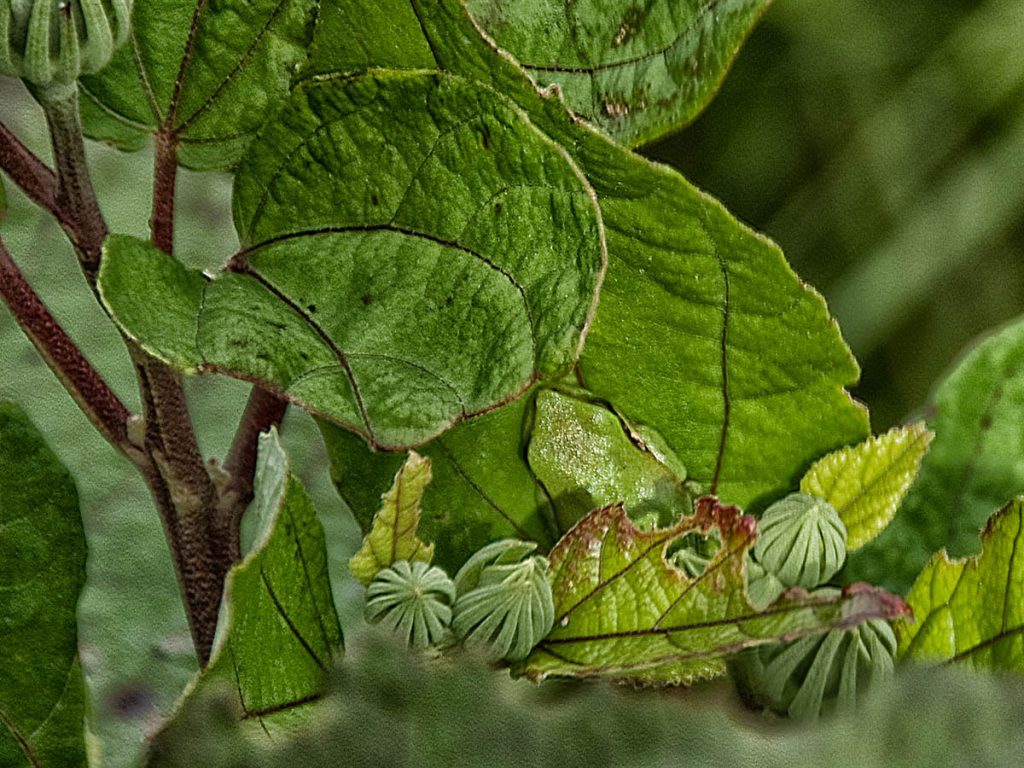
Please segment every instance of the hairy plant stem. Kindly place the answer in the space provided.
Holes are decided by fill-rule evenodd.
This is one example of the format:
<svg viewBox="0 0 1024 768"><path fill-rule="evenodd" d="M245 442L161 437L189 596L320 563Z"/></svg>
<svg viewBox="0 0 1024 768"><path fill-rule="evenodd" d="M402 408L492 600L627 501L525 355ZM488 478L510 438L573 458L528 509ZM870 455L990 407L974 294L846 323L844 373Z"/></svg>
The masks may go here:
<svg viewBox="0 0 1024 768"><path fill-rule="evenodd" d="M232 562L231 545L216 525L219 495L202 457L194 431L180 374L169 366L147 354L135 344L130 344L142 395L146 422L145 448L153 458L158 477L148 478L167 533L186 607L193 639L200 661L204 666L210 658L224 581ZM153 213L151 223L153 244L172 258L177 167L177 145L172 135L158 134L154 171Z"/></svg>
<svg viewBox="0 0 1024 768"><path fill-rule="evenodd" d="M106 223L99 206L90 177L85 155L84 138L80 120L77 86L48 89L33 89L33 94L43 109L49 130L57 180L56 206L61 213L58 218L66 217L69 221L71 238L90 286L94 286L102 254L102 246L108 233Z"/></svg>
<svg viewBox="0 0 1024 768"><path fill-rule="evenodd" d="M233 560L239 560L241 556L240 528L242 516L253 497L253 493L259 435L273 427L281 424L289 403L277 395L254 385L233 441L229 454L223 465L225 476L222 485L217 527L227 539Z"/></svg>
<svg viewBox="0 0 1024 768"><path fill-rule="evenodd" d="M130 439L128 426L131 415L123 403L89 362L53 316L26 280L0 239L0 294L11 313L35 348L94 426L107 441L139 467L146 461L141 447Z"/></svg>

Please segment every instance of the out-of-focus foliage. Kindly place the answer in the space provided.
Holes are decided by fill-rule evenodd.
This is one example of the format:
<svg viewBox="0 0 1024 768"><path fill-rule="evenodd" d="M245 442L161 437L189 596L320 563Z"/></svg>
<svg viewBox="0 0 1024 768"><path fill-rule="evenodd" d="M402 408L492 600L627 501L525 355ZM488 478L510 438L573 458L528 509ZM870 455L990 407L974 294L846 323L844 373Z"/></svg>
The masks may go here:
<svg viewBox="0 0 1024 768"><path fill-rule="evenodd" d="M898 676L893 684L874 689L855 713L821 721L811 728L746 713L728 705L712 708L694 705L699 700L725 704L714 689L657 694L599 685L553 684L537 687L496 674L481 664L424 661L370 635L353 644L344 666L335 673L332 692L319 707L319 720L290 741L282 739L271 749L254 753L236 731L231 692L212 693L192 715L163 734L151 752L149 765L155 768L191 767L202 754L204 768L315 768L331 766L414 768L527 768L556 767L668 768L681 765L765 768L889 768L896 761L904 768L931 768L937 765L1015 765L1024 746L1018 715L1024 706L1024 688L1020 683L966 674L959 670L910 670Z"/></svg>
<svg viewBox="0 0 1024 768"><path fill-rule="evenodd" d="M854 393L870 405L876 432L885 429L919 407L958 349L982 331L1017 315L1024 304L1024 51L1020 44L1024 6L1019 0L787 0L774 5L745 46L717 98L693 127L652 147L648 153L678 165L691 181L727 202L732 211L779 242L797 272L824 293L863 369L862 384Z"/></svg>
<svg viewBox="0 0 1024 768"><path fill-rule="evenodd" d="M922 463L919 477L893 523L877 540L850 559L849 576L887 585L902 592L909 587L926 561L942 547L956 557L979 551L978 533L993 512L1008 499L1024 491L1024 335L1024 322L1018 320L976 346L937 388L928 409L928 423L937 435L932 449Z"/></svg>

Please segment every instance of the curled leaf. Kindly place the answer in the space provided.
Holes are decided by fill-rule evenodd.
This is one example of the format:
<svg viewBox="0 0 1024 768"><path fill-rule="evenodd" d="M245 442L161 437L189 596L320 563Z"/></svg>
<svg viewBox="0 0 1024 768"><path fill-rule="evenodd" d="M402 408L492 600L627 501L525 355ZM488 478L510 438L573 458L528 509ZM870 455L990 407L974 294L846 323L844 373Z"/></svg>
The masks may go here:
<svg viewBox="0 0 1024 768"><path fill-rule="evenodd" d="M349 561L349 568L353 575L366 585L370 584L379 571L399 561L419 561L430 564L434 551L434 545L425 543L418 538L417 533L421 512L421 500L424 492L431 479L431 460L412 452L396 475L391 489L382 496L382 505L374 517L371 528L364 538L362 546Z"/></svg>

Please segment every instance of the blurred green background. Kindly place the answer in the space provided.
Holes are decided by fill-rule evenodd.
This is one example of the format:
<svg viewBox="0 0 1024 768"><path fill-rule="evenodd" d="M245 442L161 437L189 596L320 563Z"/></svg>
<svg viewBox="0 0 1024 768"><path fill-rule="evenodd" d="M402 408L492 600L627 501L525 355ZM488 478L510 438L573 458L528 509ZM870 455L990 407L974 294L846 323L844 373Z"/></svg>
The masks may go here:
<svg viewBox="0 0 1024 768"><path fill-rule="evenodd" d="M737 216L779 241L797 272L825 295L864 371L855 395L871 406L874 429L881 430L921 409L933 384L972 337L1021 313L1024 295L1024 3L1020 0L778 0L748 42L715 102L693 127L644 151L679 168L694 182L722 200ZM161 722L194 670L188 635L158 519L137 476L89 427L5 312L0 314L0 396L24 406L78 479L90 547L89 586L80 608L83 656L93 696L93 721L106 766L130 765L142 736ZM138 406L130 366L119 339L89 293L57 227L7 183L10 211L0 231L14 257L51 308L132 408ZM359 540L355 524L329 485L326 459L311 419L293 409L284 427L285 440L328 528L337 600L345 626L358 622L360 591L343 577L345 560ZM192 264L215 269L231 255L236 243L230 224L230 179L224 175L181 174L177 249ZM89 145L101 202L114 231L147 236L151 154L124 156L99 145ZM202 377L187 382L204 449L211 456L223 456L248 390L237 382ZM31 146L48 157L42 116L16 82L0 80L0 117Z"/></svg>

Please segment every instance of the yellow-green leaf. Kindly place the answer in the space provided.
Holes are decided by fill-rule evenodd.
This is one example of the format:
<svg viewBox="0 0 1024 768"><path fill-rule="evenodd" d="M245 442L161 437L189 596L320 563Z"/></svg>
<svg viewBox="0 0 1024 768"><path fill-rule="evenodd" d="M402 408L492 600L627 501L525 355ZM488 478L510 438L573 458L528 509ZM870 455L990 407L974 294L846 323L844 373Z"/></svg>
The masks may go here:
<svg viewBox="0 0 1024 768"><path fill-rule="evenodd" d="M830 453L814 464L801 480L800 491L827 500L838 512L848 530L847 549L853 551L871 541L889 524L910 487L916 478L922 461L934 436L922 423L892 429L883 435L872 437L860 444Z"/></svg>
<svg viewBox="0 0 1024 768"><path fill-rule="evenodd" d="M432 477L430 459L411 451L408 458L396 475L391 489L382 496L382 504L374 517L371 529L364 538L362 546L349 561L349 568L353 575L368 586L379 571L400 560L430 562L434 552L434 545L425 543L418 538L417 531L421 515L421 503L424 492Z"/></svg>
<svg viewBox="0 0 1024 768"><path fill-rule="evenodd" d="M945 550L937 554L922 571L908 595L908 601L915 614L916 624L898 627L898 655L916 660L942 662L961 662L980 669L1024 672L1024 558L1019 557L1024 531L1024 497L1018 497L994 515L981 535L982 549L980 554L967 559L951 560Z"/></svg>

